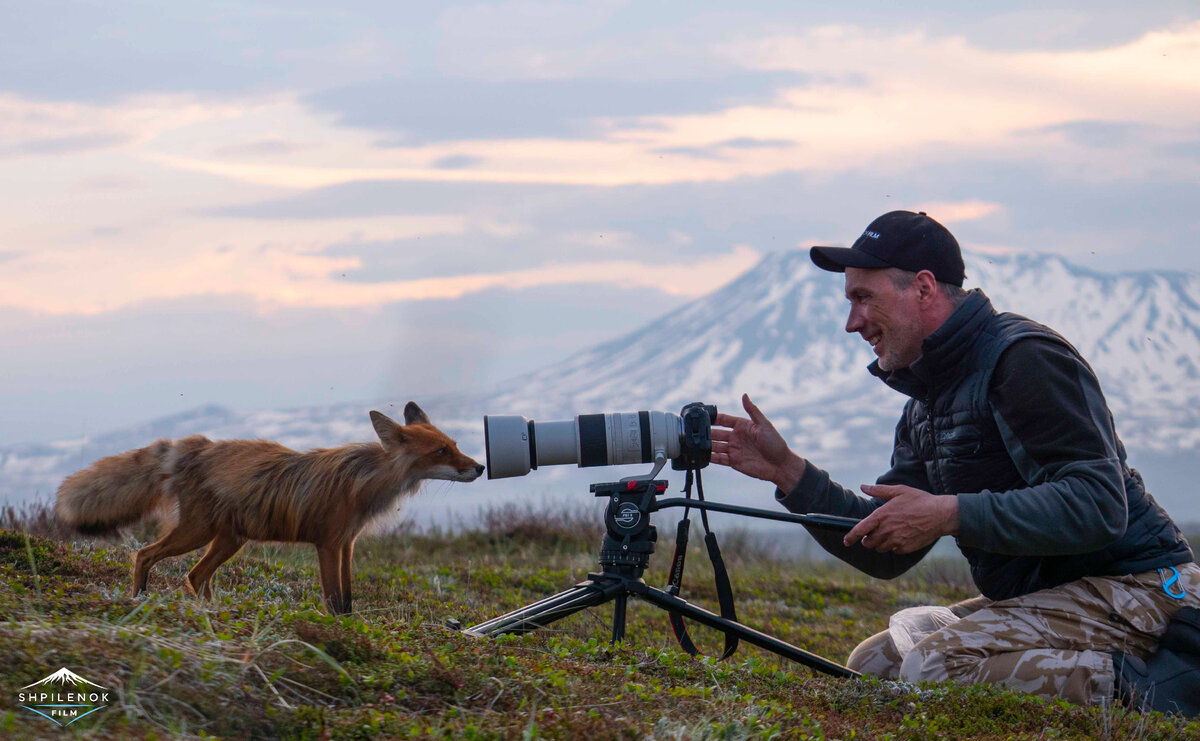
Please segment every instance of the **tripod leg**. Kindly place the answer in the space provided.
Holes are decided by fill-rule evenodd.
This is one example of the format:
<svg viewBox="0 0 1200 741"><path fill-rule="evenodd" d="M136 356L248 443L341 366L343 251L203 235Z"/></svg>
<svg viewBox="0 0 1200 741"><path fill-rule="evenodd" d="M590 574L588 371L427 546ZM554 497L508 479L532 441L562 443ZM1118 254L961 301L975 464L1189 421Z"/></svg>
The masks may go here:
<svg viewBox="0 0 1200 741"><path fill-rule="evenodd" d="M466 629L462 632L481 637L490 637L508 633L519 634L532 631L587 608L599 605L619 595L623 601L626 590L624 583L617 579L590 579L552 596Z"/></svg>
<svg viewBox="0 0 1200 741"><path fill-rule="evenodd" d="M858 673L843 666L737 622L720 616L667 593L644 584L630 581L628 585L629 592L665 610L678 613L697 622L719 630L735 633L740 639L788 659L833 676L844 677L860 677Z"/></svg>
<svg viewBox="0 0 1200 741"><path fill-rule="evenodd" d="M612 630L612 643L624 640L627 597L627 593L623 592L615 596L614 612Z"/></svg>

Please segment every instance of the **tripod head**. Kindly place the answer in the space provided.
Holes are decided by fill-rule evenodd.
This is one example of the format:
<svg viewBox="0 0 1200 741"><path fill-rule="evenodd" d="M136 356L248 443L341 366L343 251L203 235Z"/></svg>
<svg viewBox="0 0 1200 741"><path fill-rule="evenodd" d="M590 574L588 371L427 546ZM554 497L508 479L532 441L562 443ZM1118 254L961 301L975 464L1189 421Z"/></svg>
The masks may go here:
<svg viewBox="0 0 1200 741"><path fill-rule="evenodd" d="M608 497L608 504L604 517L606 529L600 552L599 563L605 571L611 570L624 576L640 578L654 550L657 539L657 530L650 522L649 516L655 497L665 492L668 484L665 480L646 479L592 484L589 489L597 497Z"/></svg>

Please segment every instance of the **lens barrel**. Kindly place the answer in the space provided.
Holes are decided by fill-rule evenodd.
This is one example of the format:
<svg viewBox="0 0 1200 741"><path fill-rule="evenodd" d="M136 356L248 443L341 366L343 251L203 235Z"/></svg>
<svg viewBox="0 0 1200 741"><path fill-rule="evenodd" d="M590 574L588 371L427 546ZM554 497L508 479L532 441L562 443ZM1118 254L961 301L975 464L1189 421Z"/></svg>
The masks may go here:
<svg viewBox="0 0 1200 741"><path fill-rule="evenodd" d="M488 479L527 475L531 469L531 463L535 461L534 446L531 442L532 434L532 422L524 417L507 415L489 415L484 418Z"/></svg>
<svg viewBox="0 0 1200 741"><path fill-rule="evenodd" d="M668 460L680 455L683 430L681 416L667 412L642 411L638 412L578 415L574 420L537 423L522 416L506 415L487 415L484 419L488 478L502 478L525 475L539 466L575 463L581 467L644 463L652 462L660 451Z"/></svg>

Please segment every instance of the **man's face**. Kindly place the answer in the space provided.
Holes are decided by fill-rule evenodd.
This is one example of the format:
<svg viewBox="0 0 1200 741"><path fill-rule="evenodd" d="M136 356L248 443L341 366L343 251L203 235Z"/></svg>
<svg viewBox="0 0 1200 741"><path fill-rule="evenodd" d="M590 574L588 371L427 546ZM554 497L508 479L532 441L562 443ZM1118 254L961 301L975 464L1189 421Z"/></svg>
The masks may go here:
<svg viewBox="0 0 1200 741"><path fill-rule="evenodd" d="M907 367L920 356L922 342L926 334L922 326L919 301L919 290L915 282L905 289L896 289L890 271L847 267L845 271L845 294L851 305L845 329L849 333L857 333L873 347L881 369L889 371Z"/></svg>

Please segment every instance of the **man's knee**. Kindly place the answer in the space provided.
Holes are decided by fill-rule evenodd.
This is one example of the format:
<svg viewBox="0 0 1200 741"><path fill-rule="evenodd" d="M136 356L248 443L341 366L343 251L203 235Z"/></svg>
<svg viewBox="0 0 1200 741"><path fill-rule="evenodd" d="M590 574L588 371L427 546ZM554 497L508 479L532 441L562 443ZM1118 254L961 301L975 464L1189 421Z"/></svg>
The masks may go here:
<svg viewBox="0 0 1200 741"><path fill-rule="evenodd" d="M853 650L846 662L847 667L857 672L886 679L898 679L902 658L896 648L889 632L885 630L872 636L861 643Z"/></svg>
<svg viewBox="0 0 1200 741"><path fill-rule="evenodd" d="M925 646L919 643L903 658L897 677L904 682L934 681L944 681L951 678L946 655L936 648Z"/></svg>
<svg viewBox="0 0 1200 741"><path fill-rule="evenodd" d="M981 658L965 647L959 651L954 651L954 646L931 636L915 645L906 655L901 656L888 630L884 631L869 638L854 649L847 661L847 667L858 672L888 679L897 679L908 682L929 681L944 681L952 678L955 674L969 671L968 666L977 663Z"/></svg>

